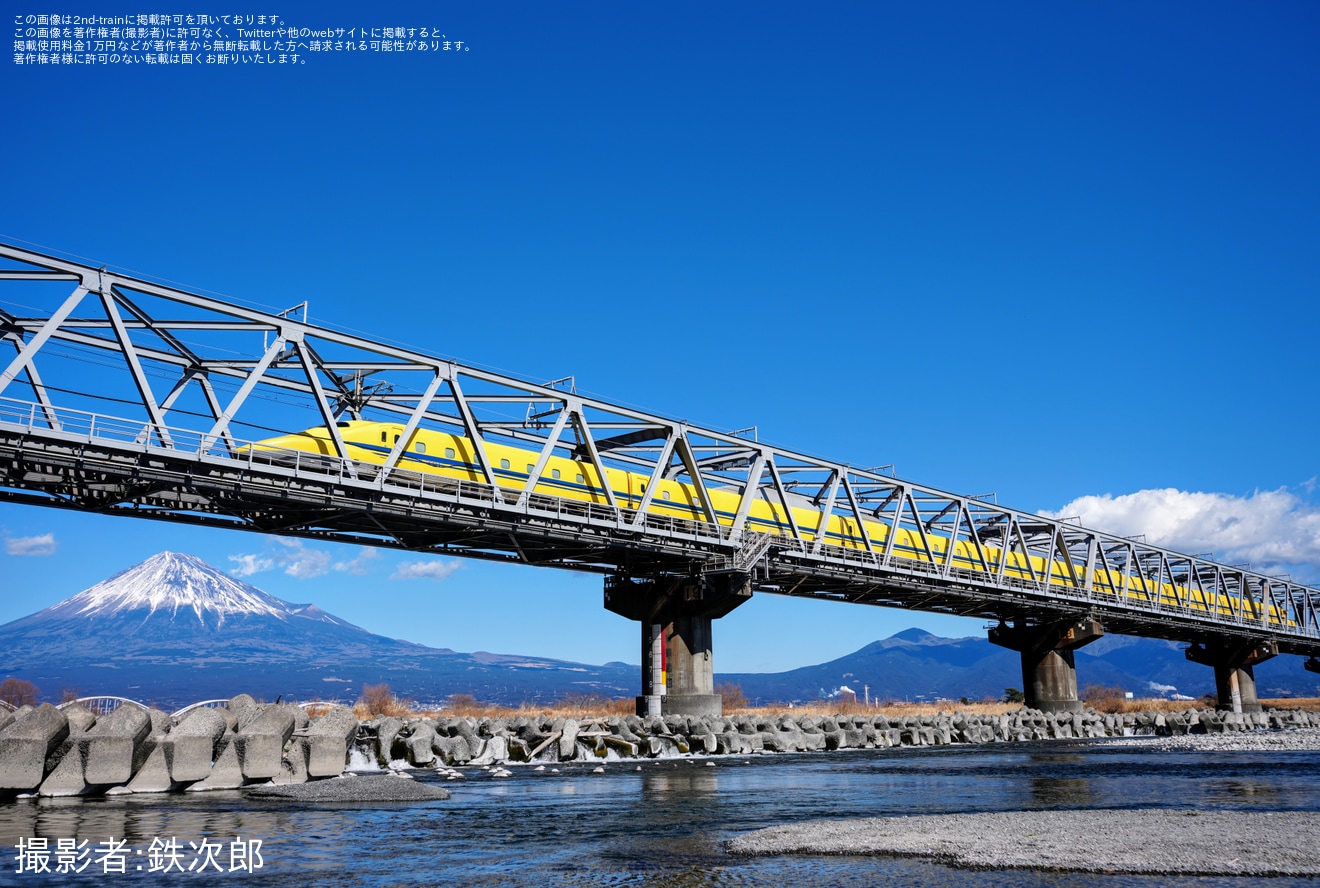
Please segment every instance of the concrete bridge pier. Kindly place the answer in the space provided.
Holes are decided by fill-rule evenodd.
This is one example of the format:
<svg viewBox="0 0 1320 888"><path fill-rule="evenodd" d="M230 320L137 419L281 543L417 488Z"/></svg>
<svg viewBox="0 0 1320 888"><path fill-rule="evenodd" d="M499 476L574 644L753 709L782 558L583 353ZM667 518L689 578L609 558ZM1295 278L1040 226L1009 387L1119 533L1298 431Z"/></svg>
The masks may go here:
<svg viewBox="0 0 1320 888"><path fill-rule="evenodd" d="M642 695L636 699L639 715L675 714L709 716L722 715L722 700L714 691L712 623L752 596L748 575L738 572L719 572L690 577L633 578L613 575L605 579L604 606L612 612L639 622L641 627Z"/></svg>
<svg viewBox="0 0 1320 888"><path fill-rule="evenodd" d="M1185 651L1187 660L1214 667L1218 702L1215 709L1236 712L1261 712L1262 707L1258 700L1253 666L1278 655L1278 646L1273 642L1223 641L1194 644Z"/></svg>
<svg viewBox="0 0 1320 888"><path fill-rule="evenodd" d="M1048 712L1079 712L1084 708L1079 698L1074 657L1075 650L1103 636L1103 629L1096 620L1085 618L1080 620L1041 624L1029 624L1024 621L1014 621L1013 626L1003 622L989 630L989 640L993 643L1020 652L1026 706Z"/></svg>

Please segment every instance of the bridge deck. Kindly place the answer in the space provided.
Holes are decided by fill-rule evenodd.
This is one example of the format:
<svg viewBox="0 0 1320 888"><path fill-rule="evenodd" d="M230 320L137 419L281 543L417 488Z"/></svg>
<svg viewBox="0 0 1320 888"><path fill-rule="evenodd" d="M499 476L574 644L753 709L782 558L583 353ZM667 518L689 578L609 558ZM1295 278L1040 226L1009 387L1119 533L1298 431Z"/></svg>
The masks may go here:
<svg viewBox="0 0 1320 888"><path fill-rule="evenodd" d="M757 591L1011 620L1098 617L1110 631L1193 641L1238 637L1274 641L1286 652L1320 655L1320 591L1292 581L1028 513L862 469L580 395L568 379L541 385L299 321L74 262L0 244L0 500L633 576L729 571L748 572ZM307 428L321 429L320 454L250 447ZM463 451L452 461L421 455L420 439ZM382 433L370 453L358 429Z"/></svg>
<svg viewBox="0 0 1320 888"><path fill-rule="evenodd" d="M831 544L815 545L792 537L746 532L737 537L729 526L667 517L536 493L521 499L488 484L363 463L350 467L339 459L248 450L237 456L200 453L187 445L200 439L198 433L172 428L173 448L141 441L141 426L125 420L60 411L60 432L40 427L39 405L0 398L0 500L437 553L609 573L649 574L731 570L750 571L754 591L1004 620L1047 620L1093 614L1112 632L1197 642L1230 636L1273 639L1287 652L1320 655L1320 640L1309 598L1295 601L1290 612L1307 617L1290 628L1249 616L1245 607L1232 614L1209 613L1189 597L1172 603L1155 594L1117 594L1109 589L1024 579L1004 574ZM1277 608L1287 602L1280 593L1273 598Z"/></svg>

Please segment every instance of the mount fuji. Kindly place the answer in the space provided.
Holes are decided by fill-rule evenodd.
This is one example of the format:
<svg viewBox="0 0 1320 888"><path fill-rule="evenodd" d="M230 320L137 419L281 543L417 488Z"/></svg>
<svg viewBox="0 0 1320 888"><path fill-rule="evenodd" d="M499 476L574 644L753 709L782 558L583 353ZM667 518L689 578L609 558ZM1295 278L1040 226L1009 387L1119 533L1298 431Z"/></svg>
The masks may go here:
<svg viewBox="0 0 1320 888"><path fill-rule="evenodd" d="M109 694L172 706L244 692L269 699L355 699L364 684L388 683L396 694L432 703L458 692L494 703L549 702L568 693L597 693L611 697L635 694L640 669L616 663L596 666L540 658L438 649L376 635L309 604L292 604L233 578L192 555L163 552L51 607L0 627L0 674L32 681L48 696L75 689L80 695Z"/></svg>

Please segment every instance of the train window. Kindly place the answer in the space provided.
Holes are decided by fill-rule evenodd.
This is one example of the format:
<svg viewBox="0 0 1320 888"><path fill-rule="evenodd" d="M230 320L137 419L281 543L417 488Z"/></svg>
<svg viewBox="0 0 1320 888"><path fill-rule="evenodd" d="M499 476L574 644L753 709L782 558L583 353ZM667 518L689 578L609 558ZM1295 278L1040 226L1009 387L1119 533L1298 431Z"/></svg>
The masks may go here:
<svg viewBox="0 0 1320 888"><path fill-rule="evenodd" d="M387 437L387 433L383 431L381 433L381 439L382 443L387 443L388 438Z"/></svg>
<svg viewBox="0 0 1320 888"><path fill-rule="evenodd" d="M500 468L505 469L510 469L510 461L507 459L500 459Z"/></svg>
<svg viewBox="0 0 1320 888"><path fill-rule="evenodd" d="M529 475L533 472L534 468L534 464L527 464L526 470Z"/></svg>
<svg viewBox="0 0 1320 888"><path fill-rule="evenodd" d="M453 459L455 455L455 452L453 448L445 448L445 458Z"/></svg>
<svg viewBox="0 0 1320 888"><path fill-rule="evenodd" d="M416 452L424 454L426 451L426 445L422 442L416 442Z"/></svg>
<svg viewBox="0 0 1320 888"><path fill-rule="evenodd" d="M399 443L400 437L400 436L396 434L393 439L395 444ZM383 442L385 439L385 435L383 432L382 437Z"/></svg>
<svg viewBox="0 0 1320 888"><path fill-rule="evenodd" d="M561 473L559 469L552 469L552 479L561 479Z"/></svg>
<svg viewBox="0 0 1320 888"><path fill-rule="evenodd" d="M582 474L576 474L576 482L579 484L585 484L585 479Z"/></svg>
<svg viewBox="0 0 1320 888"><path fill-rule="evenodd" d="M662 496L664 500L670 500L670 492L668 491L663 491Z"/></svg>

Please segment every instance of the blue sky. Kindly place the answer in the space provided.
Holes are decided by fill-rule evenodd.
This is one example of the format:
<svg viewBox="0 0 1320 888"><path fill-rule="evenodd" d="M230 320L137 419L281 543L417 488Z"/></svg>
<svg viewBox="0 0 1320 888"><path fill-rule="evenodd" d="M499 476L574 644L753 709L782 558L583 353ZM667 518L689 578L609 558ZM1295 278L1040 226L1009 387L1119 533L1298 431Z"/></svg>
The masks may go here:
<svg viewBox="0 0 1320 888"><path fill-rule="evenodd" d="M1320 579L1314 358L1320 229L1319 11L1310 3L1044 3L406 4L293 3L275 10L299 27L432 27L469 49L425 54L309 53L298 66L17 66L10 51L0 71L7 179L0 205L0 236L281 309L308 298L313 319L541 381L574 374L579 390L724 430L758 425L761 439L861 466L894 463L901 477L1027 509L1079 516L1100 528ZM421 562L419 556L286 542L255 536L0 504L0 623L45 607L164 548L194 553L290 601L311 601L373 631L438 646L535 654L596 662L638 660L636 626L603 611L599 577L470 562ZM981 632L976 621L760 596L715 626L717 670L765 671L823 661L914 624L948 636ZM100 14L137 13L130 5L93 3Z"/></svg>

